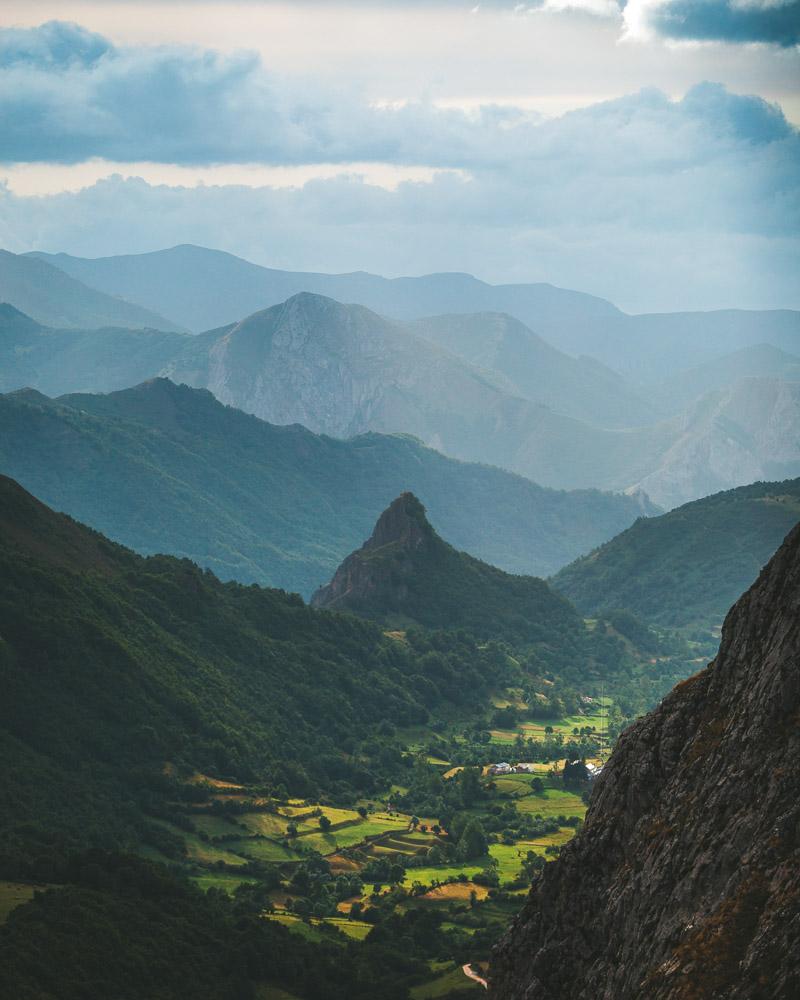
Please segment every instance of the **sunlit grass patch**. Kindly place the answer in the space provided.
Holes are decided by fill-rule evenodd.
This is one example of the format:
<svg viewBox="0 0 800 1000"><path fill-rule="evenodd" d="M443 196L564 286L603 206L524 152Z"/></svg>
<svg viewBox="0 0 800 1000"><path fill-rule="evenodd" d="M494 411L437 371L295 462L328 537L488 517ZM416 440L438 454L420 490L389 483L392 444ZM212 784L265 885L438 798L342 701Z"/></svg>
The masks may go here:
<svg viewBox="0 0 800 1000"><path fill-rule="evenodd" d="M576 817L583 818L587 809L579 795L569 791L550 787L546 787L543 793L530 795L516 799L516 807L518 811L534 815L540 815L545 818L562 815L568 817Z"/></svg>
<svg viewBox="0 0 800 1000"><path fill-rule="evenodd" d="M430 902L448 902L452 901L469 902L473 891L479 901L486 898L488 894L488 888L471 882L462 883L452 883L434 888L419 898Z"/></svg>
<svg viewBox="0 0 800 1000"><path fill-rule="evenodd" d="M188 780L187 783L197 785L205 785L217 789L227 789L239 791L243 790L244 786L234 783L214 778L199 772L195 772Z"/></svg>
<svg viewBox="0 0 800 1000"><path fill-rule="evenodd" d="M346 935L357 940L363 940L369 933L373 925L363 921L351 920L346 917L325 917L324 923L335 927Z"/></svg>
<svg viewBox="0 0 800 1000"><path fill-rule="evenodd" d="M272 838L280 838L285 836L288 825L287 818L272 813L257 812L243 814L237 817L238 822L242 825L252 834Z"/></svg>
<svg viewBox="0 0 800 1000"><path fill-rule="evenodd" d="M482 863L475 863L456 865L415 867L407 869L402 885L407 888L411 887L415 881L428 886L435 881L441 882L450 877L457 877L463 874L469 880L489 866L489 859L485 858Z"/></svg>
<svg viewBox="0 0 800 1000"><path fill-rule="evenodd" d="M206 891L211 888L219 889L225 892L229 895L233 895L237 887L244 883L249 884L253 884L252 880L245 879L230 875L220 874L206 874L198 876L193 876L190 880L202 890Z"/></svg>
<svg viewBox="0 0 800 1000"><path fill-rule="evenodd" d="M235 841L231 841L229 845L232 849L250 859L269 862L297 861L301 856L276 841L259 838L243 838ZM239 863L245 863L242 858Z"/></svg>
<svg viewBox="0 0 800 1000"><path fill-rule="evenodd" d="M327 832L309 833L297 839L298 844L307 845L325 855L334 853L343 848L353 846L362 842L367 838L389 832L406 829L408 825L407 818L393 817L375 814L360 822L334 829Z"/></svg>
<svg viewBox="0 0 800 1000"><path fill-rule="evenodd" d="M4 923L11 912L17 907L31 900L36 890L45 888L26 883L0 881L0 924Z"/></svg>
<svg viewBox="0 0 800 1000"><path fill-rule="evenodd" d="M273 913L271 914L264 914L265 918L285 926L292 932L298 934L306 939L318 943L325 939L317 927L292 914L286 913Z"/></svg>

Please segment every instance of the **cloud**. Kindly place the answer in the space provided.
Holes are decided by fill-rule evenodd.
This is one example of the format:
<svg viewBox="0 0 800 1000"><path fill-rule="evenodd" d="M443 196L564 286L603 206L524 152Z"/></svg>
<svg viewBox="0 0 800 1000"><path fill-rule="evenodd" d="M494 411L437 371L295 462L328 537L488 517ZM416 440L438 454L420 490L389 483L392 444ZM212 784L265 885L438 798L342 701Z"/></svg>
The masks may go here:
<svg viewBox="0 0 800 1000"><path fill-rule="evenodd" d="M0 70L21 65L46 69L62 69L78 65L85 67L96 65L102 57L114 52L113 46L107 39L76 24L60 22L48 22L35 29L7 28L0 31Z"/></svg>
<svg viewBox="0 0 800 1000"><path fill-rule="evenodd" d="M118 178L102 181L82 191L42 197L20 197L7 190L0 195L0 243L18 252L30 249L63 250L89 256L154 249L183 242L217 246L265 264L293 269L370 270L391 274L464 269L495 281L544 280L601 294L632 310L800 305L796 276L800 255L800 137L776 107L758 98L732 94L716 83L694 87L680 102L652 89L537 123L511 120L506 146L472 165L467 174L439 173L428 182L405 182L390 191L353 176L314 180L294 189L227 185L198 187L156 185Z"/></svg>
<svg viewBox="0 0 800 1000"><path fill-rule="evenodd" d="M122 162L141 160L184 164L253 162L269 164L332 163L361 161L434 166L457 166L491 160L510 151L532 118L516 108L487 106L475 114L423 104L374 106L343 85L338 92L295 81L291 87L267 73L256 53L225 54L188 46L117 47L75 25L51 22L38 28L0 31L0 117L4 121L3 162L47 161L73 163L96 157Z"/></svg>
<svg viewBox="0 0 800 1000"><path fill-rule="evenodd" d="M547 154L548 147L567 134L579 149L588 131L572 133L590 118L564 116L552 123L512 106L484 105L473 111L421 102L374 105L348 86L322 88L310 81L280 79L266 70L257 54L240 51L228 54L186 46L118 47L76 25L52 22L37 28L0 31L0 117L4 124L2 154L4 163L46 162L77 163L93 158L119 162L147 161L188 165L258 163L270 165L373 163L471 170L512 169ZM750 129L749 137L776 138L789 128L779 110L756 98L737 97L721 90L674 105L657 97L666 120L687 129L702 119L704 129ZM613 125L628 113L626 101L593 106L591 120L609 117ZM641 127L646 102L638 101L636 115ZM651 155L643 145L637 155Z"/></svg>
<svg viewBox="0 0 800 1000"><path fill-rule="evenodd" d="M800 45L800 0L629 0L623 10L628 37L645 38L654 35L681 41L717 41L737 44L744 43L763 43L786 47Z"/></svg>

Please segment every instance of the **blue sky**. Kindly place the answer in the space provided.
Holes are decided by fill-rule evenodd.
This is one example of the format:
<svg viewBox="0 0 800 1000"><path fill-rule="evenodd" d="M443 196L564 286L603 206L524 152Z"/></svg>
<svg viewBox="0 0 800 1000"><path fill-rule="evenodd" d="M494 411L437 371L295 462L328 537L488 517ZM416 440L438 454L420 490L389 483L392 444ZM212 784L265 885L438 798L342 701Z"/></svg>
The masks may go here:
<svg viewBox="0 0 800 1000"><path fill-rule="evenodd" d="M0 15L0 179L0 244L17 252L35 248L94 256L192 242L216 246L272 266L340 271L366 269L392 274L465 269L493 281L545 280L601 294L634 311L686 308L800 306L797 278L800 205L798 3L723 2L719 0L632 0L622 9L612 0L547 0L539 5L494 3L248 3L7 0Z"/></svg>

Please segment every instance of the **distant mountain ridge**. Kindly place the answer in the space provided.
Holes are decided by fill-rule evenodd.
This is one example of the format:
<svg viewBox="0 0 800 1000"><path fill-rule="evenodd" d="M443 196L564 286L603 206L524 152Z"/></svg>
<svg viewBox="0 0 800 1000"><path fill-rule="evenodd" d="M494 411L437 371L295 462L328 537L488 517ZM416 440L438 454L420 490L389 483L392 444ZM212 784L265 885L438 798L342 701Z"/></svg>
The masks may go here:
<svg viewBox="0 0 800 1000"><path fill-rule="evenodd" d="M512 576L451 547L437 535L426 516L424 507L412 493L404 492L381 514L369 539L345 559L330 581L312 596L313 607L355 613L395 627L411 624L443 629L466 629L481 638L503 638L509 641L554 641L557 634L582 631L584 625L570 603L550 589L543 580L528 576Z"/></svg>
<svg viewBox="0 0 800 1000"><path fill-rule="evenodd" d="M151 309L90 287L42 258L26 255L16 255L0 249L0 303L9 303L43 325L58 328L94 328L116 326L140 329L145 328L173 331L182 328Z"/></svg>
<svg viewBox="0 0 800 1000"><path fill-rule="evenodd" d="M195 336L130 330L74 331L31 330L29 319L14 311L4 318L6 332L1 345L3 387L10 389L29 385L50 394L87 389L115 390L157 373L214 393L221 401L276 424L299 423L317 433L347 437L368 432L411 433L430 446L462 460L498 465L552 488L644 492L664 508L755 480L791 477L800 473L800 382L769 378L747 379L705 395L679 416L644 426L619 428L598 427L516 394L508 376L476 366L361 306L345 305L322 296L304 293L231 325ZM544 354L559 362L539 384L570 385L572 401L581 399L581 380L592 364L576 373L569 358L544 348ZM601 369L591 384L596 400L604 400L609 418L625 397L616 400ZM438 319L428 321L428 330L437 328Z"/></svg>
<svg viewBox="0 0 800 1000"><path fill-rule="evenodd" d="M274 426L220 403L210 393L160 379L108 395L77 394L53 400L29 390L0 396L0 471L12 476L39 497L142 553L173 552L212 568L221 578L268 584L310 595L369 531L383 507L406 488L424 497L435 524L451 543L512 572L547 575L626 528L640 515L659 511L642 498L588 491L556 492L496 468L453 461L407 436L369 434L346 441L315 435L301 426Z"/></svg>
<svg viewBox="0 0 800 1000"><path fill-rule="evenodd" d="M670 374L756 344L769 343L790 353L800 353L800 312L788 310L722 310L710 312L627 315L602 298L545 284L491 285L465 274L438 274L390 279L365 273L339 275L281 271L260 266L221 251L186 245L154 252L89 260L62 254L33 254L96 289L128 299L169 317L179 325L197 331L227 324L305 291L363 305L380 314L404 321L437 314L497 312L510 314L558 348L572 355L588 355L638 380L653 384Z"/></svg>
<svg viewBox="0 0 800 1000"><path fill-rule="evenodd" d="M128 387L150 377L168 363L190 338L178 332L112 327L87 330L75 329L56 329L42 325L7 303L0 303L0 393L31 386L46 394L88 391L111 391Z"/></svg>
<svg viewBox="0 0 800 1000"><path fill-rule="evenodd" d="M800 521L800 478L781 482L762 482L706 497L657 517L642 519L595 551L560 571L549 581L587 616L618 608L628 608L648 622L673 627L708 626L720 624L734 600L765 565L790 530Z"/></svg>
<svg viewBox="0 0 800 1000"><path fill-rule="evenodd" d="M142 303L160 303L156 309L197 332L236 321L242 317L281 302L300 292L309 292L360 304L397 319L411 319L431 314L451 312L506 311L516 314L514 305L541 317L566 315L578 319L619 312L610 302L584 293L561 289L546 283L492 286L467 274L451 273L389 279L368 273L332 274L284 271L263 267L222 251L190 245L181 245L156 252L89 259L62 254L31 253L95 288Z"/></svg>

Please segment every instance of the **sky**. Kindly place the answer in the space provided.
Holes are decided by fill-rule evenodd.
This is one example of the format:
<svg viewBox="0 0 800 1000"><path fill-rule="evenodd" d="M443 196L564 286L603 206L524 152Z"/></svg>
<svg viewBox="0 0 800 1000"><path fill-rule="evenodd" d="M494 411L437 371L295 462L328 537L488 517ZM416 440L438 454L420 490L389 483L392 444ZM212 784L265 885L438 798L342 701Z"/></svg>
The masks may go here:
<svg viewBox="0 0 800 1000"><path fill-rule="evenodd" d="M602 295L631 312L720 308L800 308L800 2L787 0L542 0L538 3L364 0L309 2L167 0L5 0L0 7L0 245L16 253L36 249L89 256L148 251L185 242L217 247L272 267L329 271L368 270L390 275L463 270L493 282L545 281Z"/></svg>

